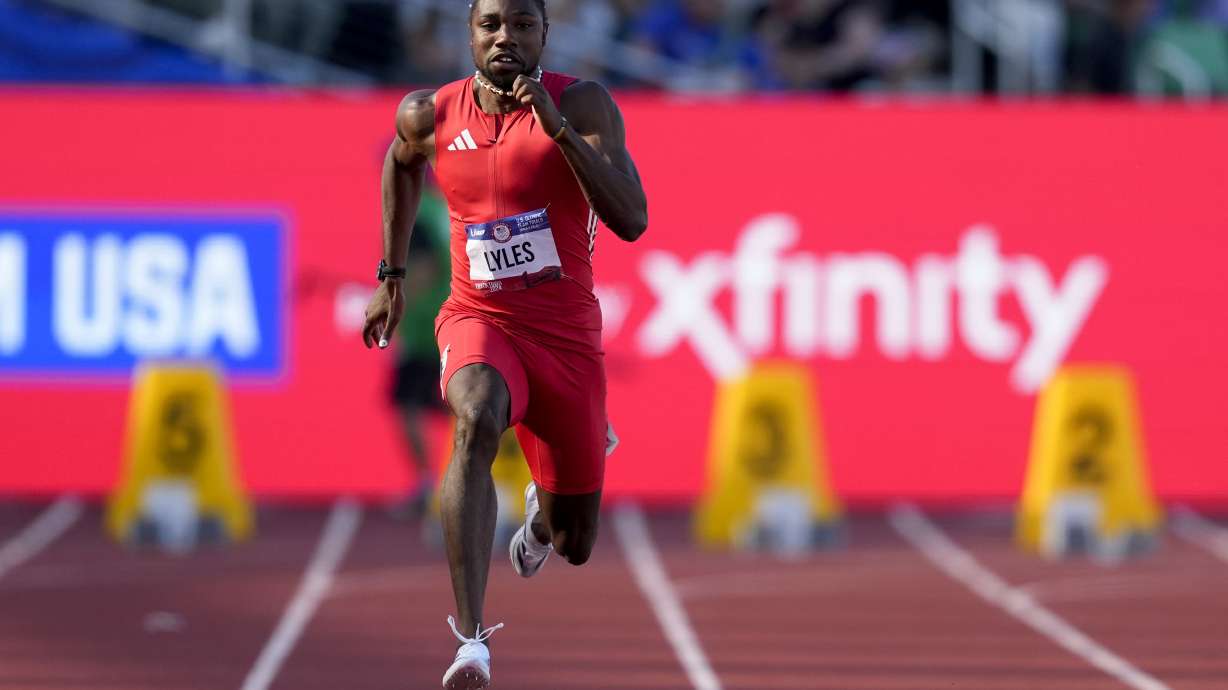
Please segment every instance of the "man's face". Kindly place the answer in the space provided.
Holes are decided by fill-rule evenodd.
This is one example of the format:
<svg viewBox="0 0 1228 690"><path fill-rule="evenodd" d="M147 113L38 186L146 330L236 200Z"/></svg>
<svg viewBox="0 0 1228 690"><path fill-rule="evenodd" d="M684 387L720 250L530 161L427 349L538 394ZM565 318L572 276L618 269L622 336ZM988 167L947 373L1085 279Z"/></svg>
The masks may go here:
<svg viewBox="0 0 1228 690"><path fill-rule="evenodd" d="M493 84L504 89L510 89L519 74L532 74L540 62L540 57L546 41L547 26L534 0L476 0L470 23L471 46L475 65L481 74Z"/></svg>

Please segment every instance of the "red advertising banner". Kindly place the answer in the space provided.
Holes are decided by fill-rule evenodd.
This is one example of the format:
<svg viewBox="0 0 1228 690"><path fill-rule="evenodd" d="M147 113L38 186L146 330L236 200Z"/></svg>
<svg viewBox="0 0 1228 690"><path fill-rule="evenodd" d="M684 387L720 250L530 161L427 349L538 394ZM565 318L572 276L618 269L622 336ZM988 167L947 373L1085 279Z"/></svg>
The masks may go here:
<svg viewBox="0 0 1228 690"><path fill-rule="evenodd" d="M594 266L605 316L610 416L624 442L607 467L607 493L665 500L695 497L702 487L714 390L755 361L787 359L807 363L815 379L832 482L848 501L986 499L1019 495L1037 390L1062 363L1117 363L1131 368L1137 382L1152 484L1164 498L1228 499L1228 429L1218 405L1228 389L1227 209L1222 190L1228 175L1228 108L1116 104L857 103L799 99L695 100L626 95L619 98L650 202L650 230L633 246L601 233ZM260 495L384 494L406 484L404 450L387 396L393 356L363 349L357 330L380 252L378 175L398 95L29 90L0 93L0 150L0 492L105 491L118 473L131 363L152 352L216 356L231 372L229 393L242 475ZM238 262L251 290L220 279L217 267ZM248 227L253 241L226 242L214 227Z"/></svg>

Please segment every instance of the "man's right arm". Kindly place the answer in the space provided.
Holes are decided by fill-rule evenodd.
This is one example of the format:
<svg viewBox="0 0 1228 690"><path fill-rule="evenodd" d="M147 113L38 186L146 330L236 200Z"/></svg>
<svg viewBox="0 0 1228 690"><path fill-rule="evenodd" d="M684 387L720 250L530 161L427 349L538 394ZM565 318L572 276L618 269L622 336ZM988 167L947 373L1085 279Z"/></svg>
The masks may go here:
<svg viewBox="0 0 1228 690"><path fill-rule="evenodd" d="M409 243L422 192L426 166L433 159L434 139L434 90L414 91L402 100L396 115L396 135L386 154L381 179L381 188L384 261L392 268L405 268L407 261ZM403 285L399 279L388 278L382 282L367 308L363 336L364 342L368 348L378 343L381 348L387 347L404 308Z"/></svg>

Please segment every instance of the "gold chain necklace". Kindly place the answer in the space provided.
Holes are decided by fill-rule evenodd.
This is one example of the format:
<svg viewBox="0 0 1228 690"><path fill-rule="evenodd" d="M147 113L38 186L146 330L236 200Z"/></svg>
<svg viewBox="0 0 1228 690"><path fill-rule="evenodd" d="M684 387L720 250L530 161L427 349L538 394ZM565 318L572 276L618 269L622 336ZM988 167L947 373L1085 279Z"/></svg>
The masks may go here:
<svg viewBox="0 0 1228 690"><path fill-rule="evenodd" d="M480 71L475 71L475 79L480 86L497 96L505 98L509 98L513 96L513 92L501 89L486 81L482 76ZM534 73L530 78L540 81L542 74L542 69L539 64Z"/></svg>

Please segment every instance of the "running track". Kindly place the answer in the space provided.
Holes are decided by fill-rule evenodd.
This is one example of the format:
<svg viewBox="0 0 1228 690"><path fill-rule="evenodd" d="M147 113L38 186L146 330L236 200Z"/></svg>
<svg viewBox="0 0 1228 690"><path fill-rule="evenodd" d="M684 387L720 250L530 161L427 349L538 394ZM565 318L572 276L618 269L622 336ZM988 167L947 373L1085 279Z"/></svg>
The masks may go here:
<svg viewBox="0 0 1228 690"><path fill-rule="evenodd" d="M700 551L690 547L683 515L642 515L632 508L608 513L594 558L581 570L554 560L532 581L517 579L500 553L491 572L487 616L508 625L493 638L496 689L862 689L1091 690L1117 688L1228 689L1228 522L1177 511L1159 553L1112 568L1078 560L1050 563L1019 553L1009 543L1009 517L986 513L942 519L906 506L849 520L846 548L790 561ZM0 690L122 689L355 690L436 688L454 649L445 620L453 605L442 555L423 543L417 529L344 501L328 509L261 508L257 541L223 550L203 549L179 558L125 551L102 538L98 508L63 499L53 504L0 503Z"/></svg>

